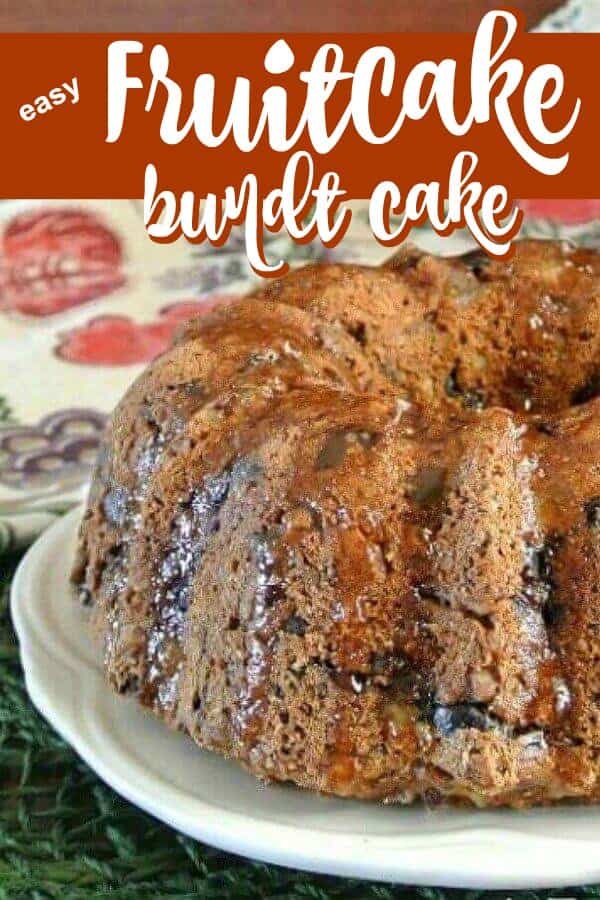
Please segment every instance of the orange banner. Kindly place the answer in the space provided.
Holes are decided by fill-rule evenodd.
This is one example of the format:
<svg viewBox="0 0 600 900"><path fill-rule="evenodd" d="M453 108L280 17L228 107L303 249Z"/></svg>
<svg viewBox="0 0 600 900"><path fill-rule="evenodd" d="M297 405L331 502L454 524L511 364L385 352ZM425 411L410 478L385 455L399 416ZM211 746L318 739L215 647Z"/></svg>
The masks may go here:
<svg viewBox="0 0 600 900"><path fill-rule="evenodd" d="M313 160L315 183L327 172L338 172L347 198L369 198L377 184L389 178L403 192L418 182L447 182L455 155L467 149L478 158L474 176L484 184L507 184L512 196L581 198L600 195L597 146L600 98L594 71L600 48L600 34L526 34L519 28L502 55L489 67L473 67L474 36L442 34L285 35L263 34L112 35L100 34L0 34L0 60L3 152L0 197L127 198L143 196L146 166L156 166L158 189L221 194L228 185L238 185L248 172L256 175L262 194L281 185L292 152L307 151ZM574 125L562 140L544 144L525 118L525 97L532 110L538 101L541 125L557 134L576 110ZM308 72L315 72L315 55L326 44L336 45L343 56L330 49L323 65L330 78L313 76L310 124L306 115ZM541 82L540 67L551 64L565 74L559 100L553 102L554 81ZM544 174L531 162L537 158L559 159L568 159L556 174ZM334 131L338 124L341 136L329 150L315 149L314 138ZM448 116L460 124L474 119L464 134L451 134L447 126ZM370 143L363 136L367 129L376 137L397 132L386 142ZM390 48L395 70L387 69L382 48ZM268 139L282 144L293 139L290 149L273 149ZM511 92L507 84L521 66L522 74ZM239 147L235 141L251 141L264 128L254 146ZM504 125L498 120L498 97L505 113ZM507 60L517 61L511 72L501 69ZM415 103L429 109L415 119ZM486 103L490 110L489 121L482 121Z"/></svg>

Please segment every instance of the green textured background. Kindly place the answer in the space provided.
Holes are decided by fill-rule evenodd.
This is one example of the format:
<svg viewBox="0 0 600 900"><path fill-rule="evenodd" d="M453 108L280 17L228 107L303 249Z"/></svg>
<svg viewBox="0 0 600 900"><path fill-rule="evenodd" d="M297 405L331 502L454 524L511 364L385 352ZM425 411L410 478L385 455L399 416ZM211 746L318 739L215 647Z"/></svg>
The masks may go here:
<svg viewBox="0 0 600 900"><path fill-rule="evenodd" d="M0 900L24 898L156 898L238 898L242 900L289 898L324 900L331 898L398 898L419 897L429 900L448 898L508 897L506 892L463 891L383 885L307 874L241 859L198 843L162 825L129 804L104 785L34 710L25 693L16 640L8 612L8 593L18 556L0 558ZM534 892L510 892L513 898L600 896L600 885L584 888Z"/></svg>

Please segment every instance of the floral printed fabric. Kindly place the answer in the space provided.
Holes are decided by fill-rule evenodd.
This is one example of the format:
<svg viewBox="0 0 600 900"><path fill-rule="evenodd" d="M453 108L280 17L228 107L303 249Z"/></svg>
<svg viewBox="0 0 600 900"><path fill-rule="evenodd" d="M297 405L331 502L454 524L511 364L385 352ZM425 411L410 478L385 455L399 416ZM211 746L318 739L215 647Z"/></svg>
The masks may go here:
<svg viewBox="0 0 600 900"><path fill-rule="evenodd" d="M246 290L257 281L246 262L242 231L237 231L223 248L196 247L181 241L167 245L153 244L145 234L139 201L1 201L0 206L0 344L4 375L0 390L0 546L28 541L59 512L82 496L106 418L125 389L150 360L167 347L178 323ZM600 244L600 199L573 201L521 201L525 212L523 235L571 238L581 243ZM341 246L327 251L318 242L305 246L293 245L285 235L269 235L266 244L272 258L286 257L295 266L314 259L340 259L377 264L388 253L371 237L365 202L354 203L353 223ZM600 30L600 0L574 0L543 23L543 30ZM436 253L462 253L473 245L464 232L443 240L426 227L414 231L410 239Z"/></svg>
<svg viewBox="0 0 600 900"><path fill-rule="evenodd" d="M600 3L596 0L571 0L546 18L536 30L547 32L551 31L586 32L600 32Z"/></svg>

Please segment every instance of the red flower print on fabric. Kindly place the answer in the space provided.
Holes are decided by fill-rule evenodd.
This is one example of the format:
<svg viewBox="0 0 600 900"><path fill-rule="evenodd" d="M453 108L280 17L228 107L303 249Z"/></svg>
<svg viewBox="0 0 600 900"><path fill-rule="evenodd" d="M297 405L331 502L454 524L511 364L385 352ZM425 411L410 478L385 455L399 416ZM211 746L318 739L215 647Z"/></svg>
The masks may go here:
<svg viewBox="0 0 600 900"><path fill-rule="evenodd" d="M168 347L178 326L195 315L204 313L219 303L227 302L232 297L219 295L203 301L183 301L164 307L155 320L140 323L125 315L106 315L93 318L82 326L63 333L61 341L55 351L58 357L70 363L98 366L120 366L146 363L153 359Z"/></svg>
<svg viewBox="0 0 600 900"><path fill-rule="evenodd" d="M8 222L0 238L0 309L35 317L51 316L113 292L125 283L121 239L94 213L74 208L46 208L19 214Z"/></svg>

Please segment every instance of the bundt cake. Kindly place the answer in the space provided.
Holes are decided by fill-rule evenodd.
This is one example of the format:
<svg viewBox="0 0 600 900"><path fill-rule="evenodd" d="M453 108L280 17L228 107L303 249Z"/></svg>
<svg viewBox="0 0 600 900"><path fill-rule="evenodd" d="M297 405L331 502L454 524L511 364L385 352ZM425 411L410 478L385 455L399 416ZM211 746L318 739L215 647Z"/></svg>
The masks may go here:
<svg viewBox="0 0 600 900"><path fill-rule="evenodd" d="M567 798L600 801L600 398L600 253L557 242L522 241L511 261L499 263L476 251L458 258L437 258L409 248L380 268L333 264L307 266L242 300L214 310L184 326L173 345L134 383L114 413L96 468L81 530L73 579L103 642L107 678L118 693L129 694L204 747L239 761L255 775L333 794L372 799L526 806Z"/></svg>

